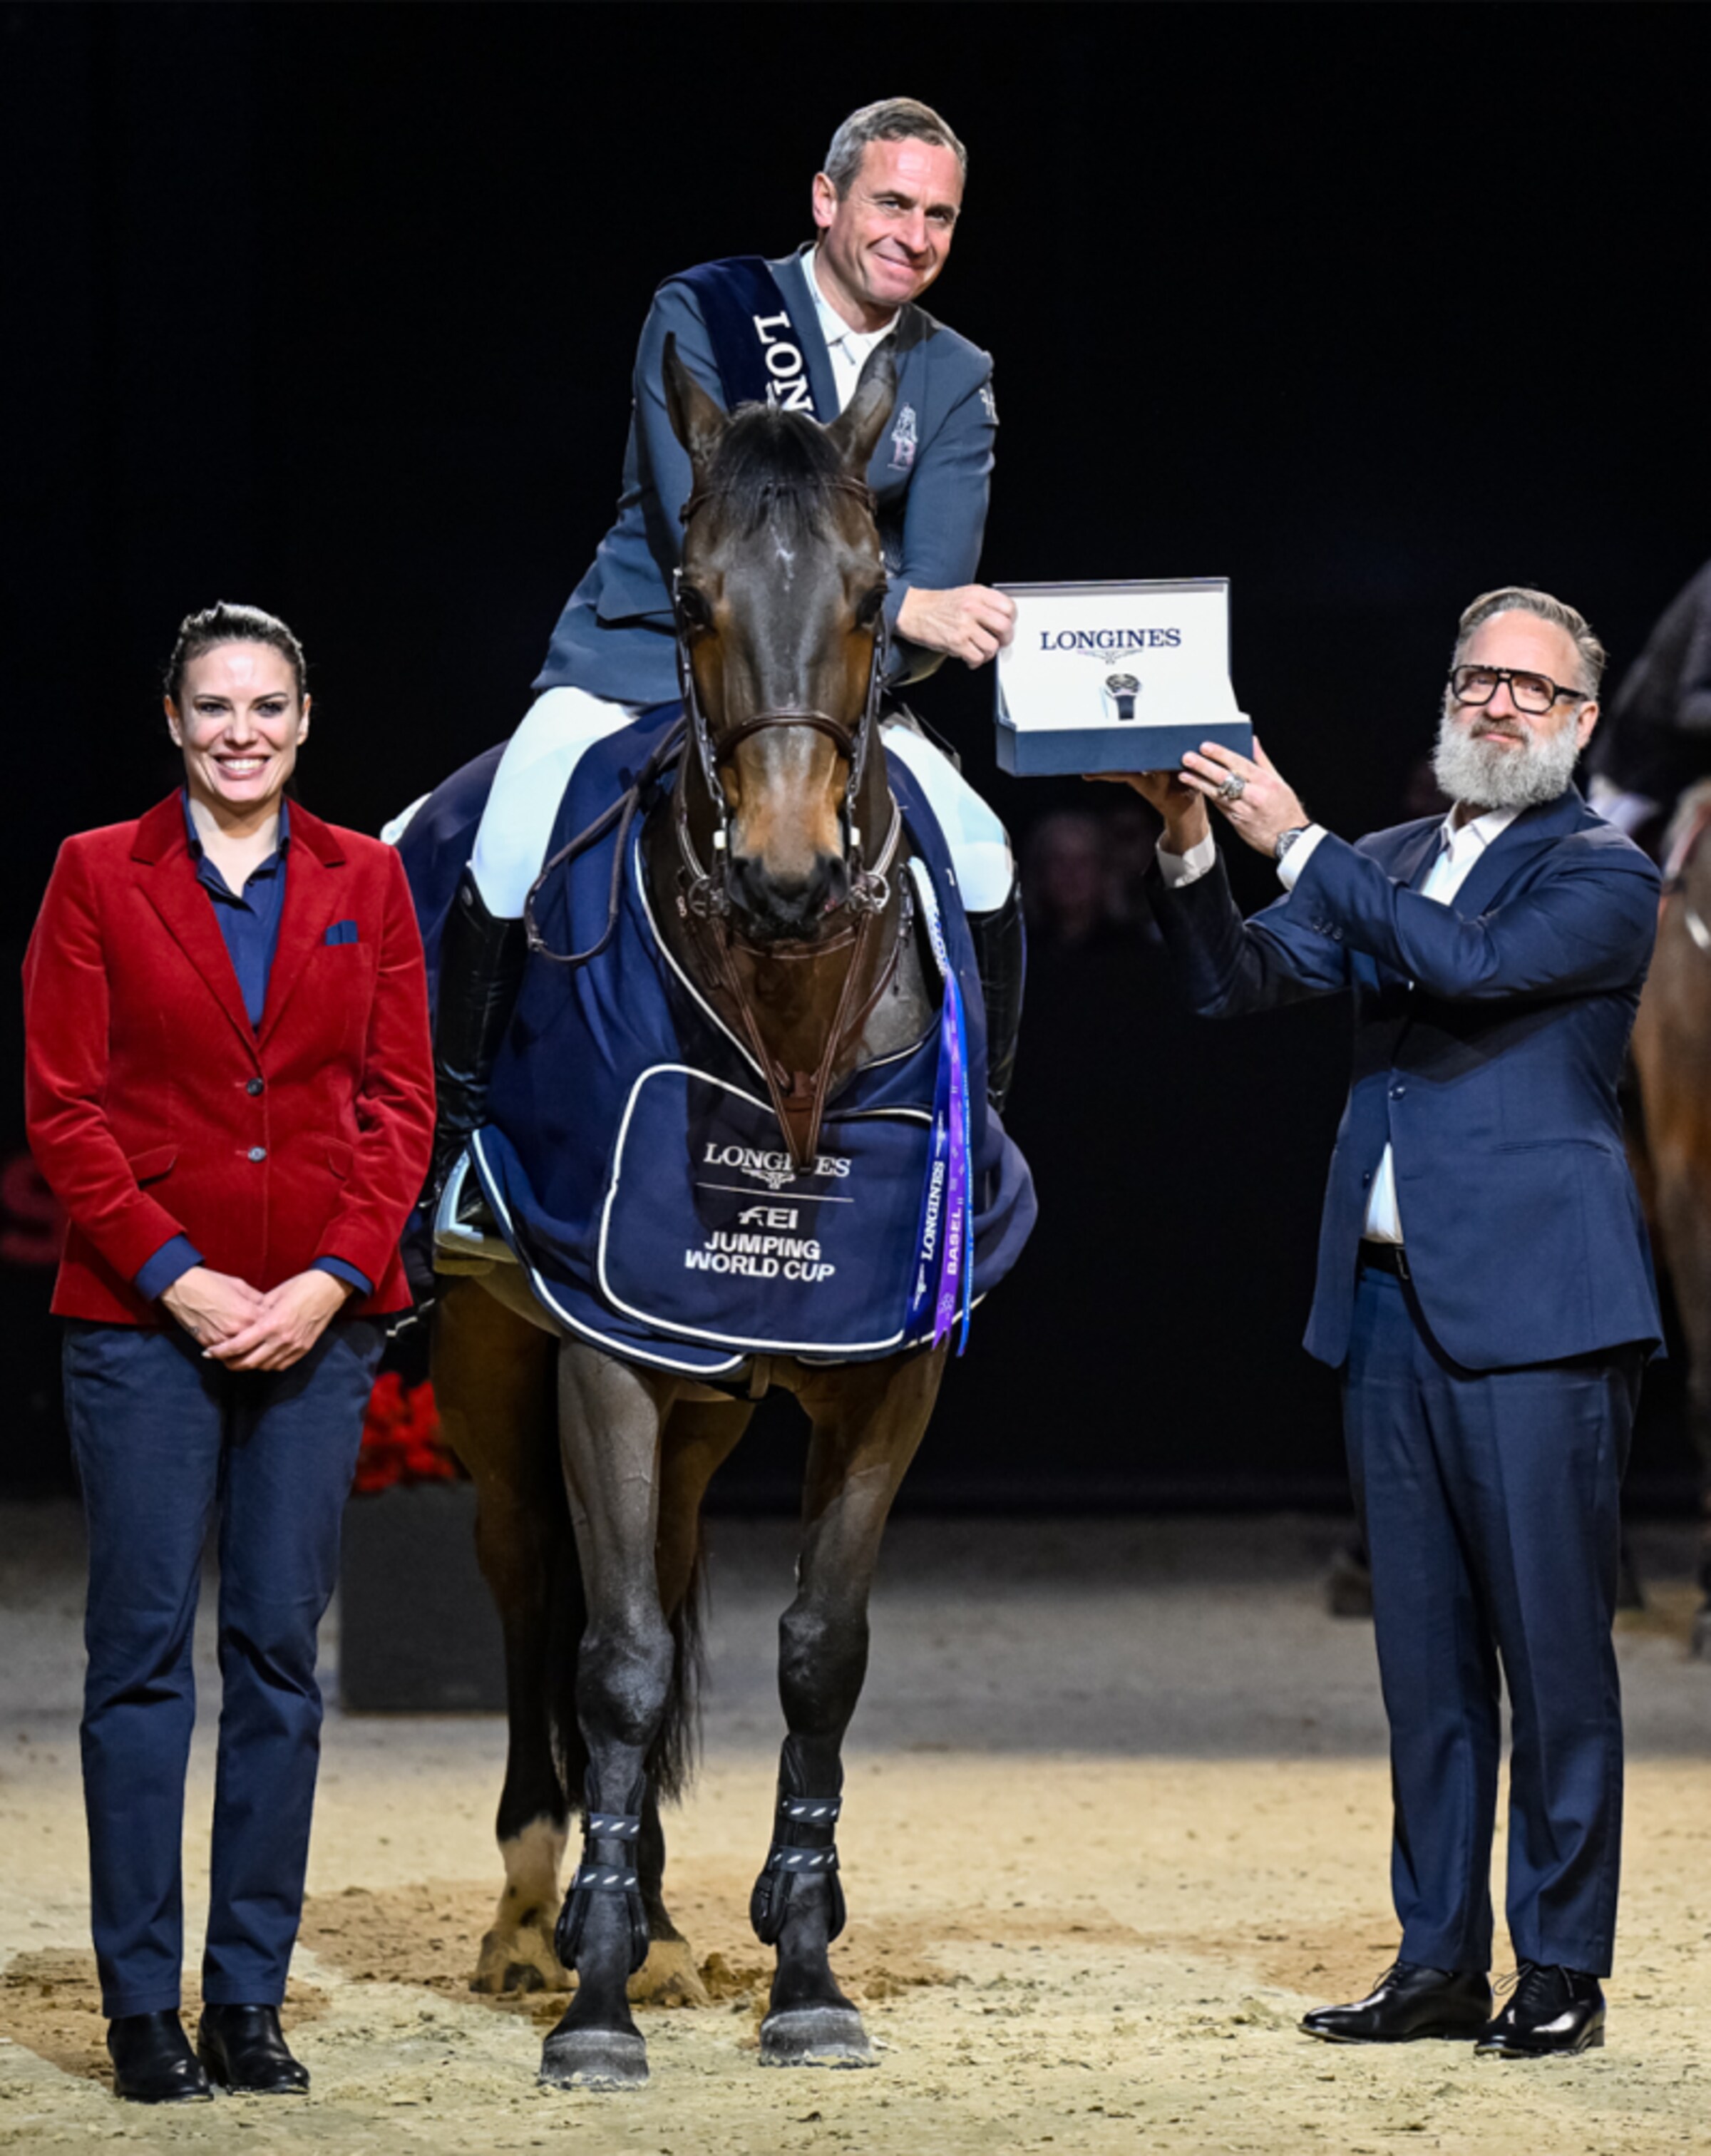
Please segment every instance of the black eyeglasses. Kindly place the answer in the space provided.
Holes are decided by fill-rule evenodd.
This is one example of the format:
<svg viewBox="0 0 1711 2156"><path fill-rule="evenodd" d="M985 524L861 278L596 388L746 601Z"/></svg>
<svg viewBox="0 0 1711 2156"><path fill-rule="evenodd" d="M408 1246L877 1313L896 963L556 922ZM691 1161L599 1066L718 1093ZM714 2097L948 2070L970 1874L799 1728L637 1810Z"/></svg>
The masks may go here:
<svg viewBox="0 0 1711 2156"><path fill-rule="evenodd" d="M1459 702L1477 707L1490 703L1500 682L1507 682L1516 709L1538 716L1549 711L1559 699L1585 702L1591 701L1583 691L1559 685L1545 675L1530 671L1469 664L1453 668L1447 678L1452 693Z"/></svg>

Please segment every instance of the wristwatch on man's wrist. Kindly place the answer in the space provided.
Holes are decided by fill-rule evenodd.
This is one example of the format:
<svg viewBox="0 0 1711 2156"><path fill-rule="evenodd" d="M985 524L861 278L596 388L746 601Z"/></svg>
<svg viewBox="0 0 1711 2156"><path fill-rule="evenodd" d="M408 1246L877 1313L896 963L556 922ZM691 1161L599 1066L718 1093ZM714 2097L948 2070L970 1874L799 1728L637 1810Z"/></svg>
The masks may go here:
<svg viewBox="0 0 1711 2156"><path fill-rule="evenodd" d="M1297 826L1282 832L1275 841L1272 850L1275 862L1281 865L1291 847L1304 835L1307 826Z"/></svg>

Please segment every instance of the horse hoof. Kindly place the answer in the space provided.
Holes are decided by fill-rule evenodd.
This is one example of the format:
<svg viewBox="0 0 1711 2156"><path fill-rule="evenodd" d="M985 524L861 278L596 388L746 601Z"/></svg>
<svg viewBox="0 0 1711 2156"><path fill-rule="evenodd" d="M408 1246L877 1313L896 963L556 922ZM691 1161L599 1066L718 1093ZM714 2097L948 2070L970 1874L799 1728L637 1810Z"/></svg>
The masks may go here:
<svg viewBox="0 0 1711 2156"><path fill-rule="evenodd" d="M843 2068L871 2067L877 2062L859 2013L847 2007L792 2010L767 2015L760 2030L760 2062L764 2066L818 2066Z"/></svg>
<svg viewBox="0 0 1711 2156"><path fill-rule="evenodd" d="M687 1943L680 1938L651 1942L645 1964L628 1979L627 1995L630 2004L645 2003L664 2007L701 2007L710 2004L709 1994L700 1976Z"/></svg>
<svg viewBox="0 0 1711 2156"><path fill-rule="evenodd" d="M540 1934L526 1932L500 1933L495 1930L484 1937L476 1970L469 1984L472 1993L491 1995L566 1989L570 1979L557 1963L549 1943Z"/></svg>
<svg viewBox="0 0 1711 2156"><path fill-rule="evenodd" d="M588 2028L552 2033L545 2041L538 2080L542 2086L609 2091L638 2090L648 2082L649 2074L645 2040L639 2035Z"/></svg>

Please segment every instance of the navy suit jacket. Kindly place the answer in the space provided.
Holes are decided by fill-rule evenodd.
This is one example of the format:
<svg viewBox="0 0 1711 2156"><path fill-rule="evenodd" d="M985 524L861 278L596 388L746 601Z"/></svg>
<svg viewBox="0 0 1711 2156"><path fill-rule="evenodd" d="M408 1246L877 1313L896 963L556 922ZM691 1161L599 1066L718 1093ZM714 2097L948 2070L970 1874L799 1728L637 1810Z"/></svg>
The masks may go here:
<svg viewBox="0 0 1711 2156"><path fill-rule="evenodd" d="M1423 1314L1440 1348L1465 1368L1484 1370L1559 1360L1629 1342L1657 1343L1662 1333L1646 1231L1623 1146L1616 1088L1654 941L1660 877L1650 860L1571 790L1555 802L1524 812L1491 843L1447 906L1420 893L1438 847L1441 819L1426 819L1348 843L1331 835L1320 840L1291 893L1244 924L1221 868L1173 892L1153 870L1154 906L1197 1012L1225 1017L1347 990L1354 999L1354 1078L1330 1165L1307 1350L1334 1368L1347 1357L1360 1240L1373 1178L1389 1142L1410 1272Z"/></svg>
<svg viewBox="0 0 1711 2156"><path fill-rule="evenodd" d="M680 512L691 490L691 465L669 424L663 387L663 347L670 332L687 368L721 405L725 393L696 293L674 277L660 286L643 329L634 376L634 403L617 517L560 617L536 690L570 685L604 697L644 705L673 700L679 693L670 592L681 546ZM891 629L909 588L951 589L973 581L983 539L996 425L989 356L915 305L902 309L891 339L899 372L894 417L914 413L912 458L886 429L869 467L891 583L885 609ZM835 417L839 407L832 368L814 307L806 252L769 264L799 331L816 412ZM894 685L925 676L943 656L894 639L887 674Z"/></svg>

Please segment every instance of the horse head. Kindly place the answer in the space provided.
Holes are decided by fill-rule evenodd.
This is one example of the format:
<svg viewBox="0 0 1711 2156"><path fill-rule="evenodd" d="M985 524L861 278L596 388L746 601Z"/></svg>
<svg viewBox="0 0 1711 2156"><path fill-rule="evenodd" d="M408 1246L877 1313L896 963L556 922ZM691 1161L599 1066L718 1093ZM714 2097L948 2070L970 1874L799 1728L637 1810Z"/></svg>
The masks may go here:
<svg viewBox="0 0 1711 2156"><path fill-rule="evenodd" d="M667 337L663 377L671 425L691 459L693 478L676 597L681 665L693 745L688 767L697 767L713 811L712 845L724 853L719 899L754 942L813 942L825 920L850 904L872 903L874 880L861 866L864 839L878 844L885 833L861 829L885 811L882 757L871 752L876 723L886 576L866 470L892 409L897 374L888 345L870 356L847 410L826 427L802 413L754 403L727 416L692 377Z"/></svg>

